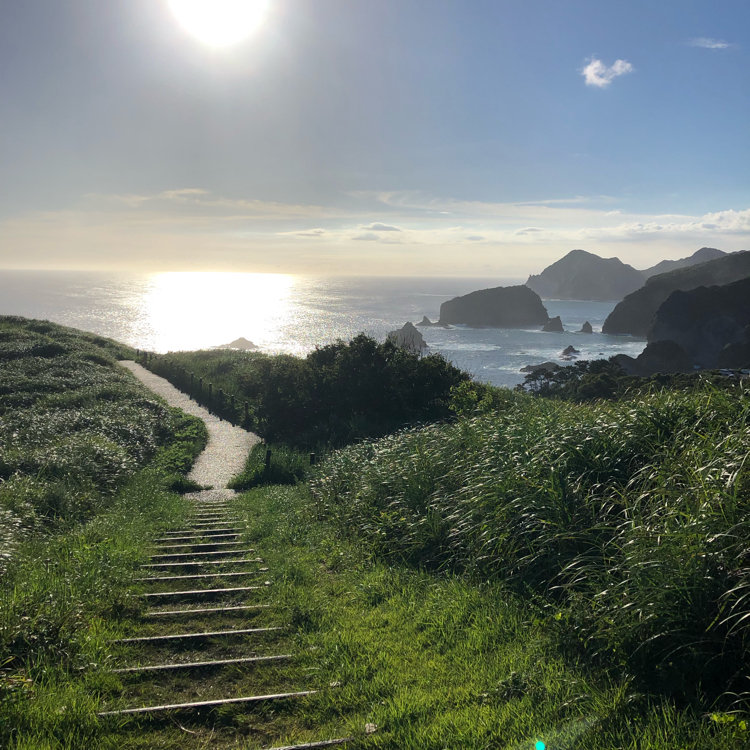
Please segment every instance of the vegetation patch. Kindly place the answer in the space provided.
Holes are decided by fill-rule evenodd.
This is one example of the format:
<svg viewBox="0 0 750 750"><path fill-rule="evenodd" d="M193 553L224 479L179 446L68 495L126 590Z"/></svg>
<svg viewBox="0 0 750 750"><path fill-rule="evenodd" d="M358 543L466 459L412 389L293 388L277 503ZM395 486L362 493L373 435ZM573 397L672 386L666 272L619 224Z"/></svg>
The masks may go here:
<svg viewBox="0 0 750 750"><path fill-rule="evenodd" d="M531 593L545 600L561 642L581 657L610 668L613 675L633 674L642 690L709 707L715 699L726 707L746 707L750 693L748 568L750 487L749 390L722 391L708 385L695 392L666 391L610 403L575 404L515 394L503 408L456 422L410 430L338 451L326 460L312 486L318 507L352 538L363 540L380 559L443 573L460 573L475 581L501 581L521 594Z"/></svg>
<svg viewBox="0 0 750 750"><path fill-rule="evenodd" d="M380 344L365 335L359 335L348 343L340 342L316 349L305 358L282 355L225 351L188 352L153 358L147 363L150 369L187 391L218 414L257 432L269 442L286 444L299 449L316 450L326 446L341 446L364 438L381 436L407 425L438 421L452 416L449 408L451 388L469 380L469 376L438 355L422 357L388 343ZM244 411L245 401L248 405L247 420Z"/></svg>
<svg viewBox="0 0 750 750"><path fill-rule="evenodd" d="M99 730L94 714L98 688L90 673L108 663L110 639L117 633L119 619L140 607L131 592L137 564L143 560L145 542L157 529L172 525L186 513L186 503L165 488L176 483L206 442L204 424L165 406L116 364L116 358L132 357L132 351L106 339L41 321L2 317L0 321L0 741L2 747L94 747Z"/></svg>

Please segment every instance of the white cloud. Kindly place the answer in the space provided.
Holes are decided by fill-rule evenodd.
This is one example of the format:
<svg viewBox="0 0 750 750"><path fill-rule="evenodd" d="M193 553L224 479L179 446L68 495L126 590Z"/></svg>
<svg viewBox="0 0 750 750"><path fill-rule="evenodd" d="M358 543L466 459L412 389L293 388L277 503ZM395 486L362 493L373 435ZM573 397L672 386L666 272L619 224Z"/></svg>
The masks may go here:
<svg viewBox="0 0 750 750"><path fill-rule="evenodd" d="M611 66L608 66L599 59L591 57L587 65L580 71L585 79L586 85L601 88L607 87L615 78L633 71L634 69L630 62L620 59L616 60Z"/></svg>
<svg viewBox="0 0 750 750"><path fill-rule="evenodd" d="M362 227L362 229L375 232L389 231L398 232L402 231L398 227L376 222Z"/></svg>
<svg viewBox="0 0 750 750"><path fill-rule="evenodd" d="M750 208L699 214L636 213L617 206L613 199L600 196L503 203L469 201L414 192L362 193L363 205L358 209L288 205L245 198L228 198L192 188L151 195L93 196L76 208L35 213L0 220L0 263L8 267L77 268L122 267L163 270L168 268L289 272L381 273L385 267L404 275L422 273L427 265L433 274L454 274L458 263L464 274L480 274L489 261L501 276L536 272L575 247L617 256L639 268L653 265L653 257L683 257L704 244L727 250L750 249ZM376 227L396 226L399 232Z"/></svg>
<svg viewBox="0 0 750 750"><path fill-rule="evenodd" d="M700 37L698 38L694 38L689 41L690 46L714 50L731 48L732 44L723 40L705 37Z"/></svg>

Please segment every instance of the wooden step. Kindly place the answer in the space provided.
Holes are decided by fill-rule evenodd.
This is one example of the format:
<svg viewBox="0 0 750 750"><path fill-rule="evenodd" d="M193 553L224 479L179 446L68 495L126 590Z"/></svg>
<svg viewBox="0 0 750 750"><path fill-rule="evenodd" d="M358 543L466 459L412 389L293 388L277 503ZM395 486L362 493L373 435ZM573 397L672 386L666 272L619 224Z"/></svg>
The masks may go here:
<svg viewBox="0 0 750 750"><path fill-rule="evenodd" d="M227 528L205 529L190 528L169 532L163 532L168 534L183 535L190 535L199 532L203 534L212 533L233 533L237 532L237 529L233 527L225 527Z"/></svg>
<svg viewBox="0 0 750 750"><path fill-rule="evenodd" d="M219 560L209 560L194 562L187 561L179 562L157 563L141 564L139 568L160 568L187 567L194 566L234 564L243 563L263 563L263 558L239 558L241 559ZM266 568L261 570L268 570Z"/></svg>
<svg viewBox="0 0 750 750"><path fill-rule="evenodd" d="M272 748L268 748L265 750L313 750L317 748L323 748L346 744L353 741L353 738L349 737L350 738L343 738L312 742L294 745L277 746Z"/></svg>
<svg viewBox="0 0 750 750"><path fill-rule="evenodd" d="M190 710L204 708L210 708L233 704L260 702L304 697L316 694L316 690L303 691L254 696L184 703L172 704L98 712L98 717L144 714L175 710Z"/></svg>
<svg viewBox="0 0 750 750"><path fill-rule="evenodd" d="M205 539L206 535L199 533L190 536L170 537L162 537L152 540L157 543L180 541L188 541L196 539ZM240 536L240 532L232 532L228 533L209 535L213 538L221 538L236 537Z"/></svg>
<svg viewBox="0 0 750 750"><path fill-rule="evenodd" d="M140 582L149 582L169 581L226 577L249 576L256 576L268 571L252 570L253 571L225 572L220 571L213 573L176 576L157 576L137 578L135 581Z"/></svg>
<svg viewBox="0 0 750 750"><path fill-rule="evenodd" d="M199 552L191 552L189 551L182 553L156 554L151 556L151 560L164 559L171 559L183 557L199 557L206 556L229 555L244 553L250 553L255 552L255 549L249 548L251 549L239 549Z"/></svg>
<svg viewBox="0 0 750 750"><path fill-rule="evenodd" d="M244 544L244 542L237 540L236 541L224 542L198 542L194 543L188 542L172 545L167 545L161 544L157 545L153 548L160 550L182 548L187 547L191 549L209 547L229 547Z"/></svg>
<svg viewBox="0 0 750 750"><path fill-rule="evenodd" d="M153 636L145 636L115 639L111 642L120 644L127 643L155 642L162 641L216 637L224 637L272 632L276 632L285 629L279 626L272 627L252 628L218 631L212 631L192 633L173 634Z"/></svg>
<svg viewBox="0 0 750 750"><path fill-rule="evenodd" d="M153 617L176 616L202 614L214 614L263 609L268 609L272 605L264 604L255 604L253 605L243 605L219 607L207 608L190 608L178 610L153 610L144 612L141 617Z"/></svg>
<svg viewBox="0 0 750 750"><path fill-rule="evenodd" d="M284 654L280 655L258 656L206 661L142 666L113 669L112 672L120 674L148 672L211 667L240 664L263 663L292 659L294 657L290 654Z"/></svg>
<svg viewBox="0 0 750 750"><path fill-rule="evenodd" d="M262 590L266 586L250 586L246 587L241 587L214 589L205 589L181 591L153 592L138 595L143 598L177 597L186 596L208 596L218 594L228 594Z"/></svg>

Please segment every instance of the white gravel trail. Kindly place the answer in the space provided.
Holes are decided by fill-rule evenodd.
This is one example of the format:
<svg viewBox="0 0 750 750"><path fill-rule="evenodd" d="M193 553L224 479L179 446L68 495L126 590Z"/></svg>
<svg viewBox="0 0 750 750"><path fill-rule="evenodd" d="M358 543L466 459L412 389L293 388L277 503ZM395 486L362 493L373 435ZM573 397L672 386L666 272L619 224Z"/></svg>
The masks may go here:
<svg viewBox="0 0 750 750"><path fill-rule="evenodd" d="M202 420L206 425L208 432L208 442L206 448L198 457L188 477L203 486L213 487L217 496L224 494L216 491L224 489L232 477L242 471L251 448L262 439L259 436L229 423L210 413L185 394L174 387L167 380L152 373L134 361L124 360L119 363L129 370L148 388L163 398L168 404ZM201 499L212 499L206 496Z"/></svg>

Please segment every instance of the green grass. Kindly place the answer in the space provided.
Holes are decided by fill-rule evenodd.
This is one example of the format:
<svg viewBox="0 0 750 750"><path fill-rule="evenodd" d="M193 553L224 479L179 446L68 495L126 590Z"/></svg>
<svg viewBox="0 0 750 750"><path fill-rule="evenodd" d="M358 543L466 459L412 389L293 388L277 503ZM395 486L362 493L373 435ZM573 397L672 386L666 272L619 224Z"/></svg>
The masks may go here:
<svg viewBox="0 0 750 750"><path fill-rule="evenodd" d="M206 441L203 423L166 407L116 364L115 359L133 356L129 349L99 337L41 321L0 317L0 746L73 748L93 747L100 730L93 712L98 700L97 683L89 680L89 670L106 664L110 652L108 641L117 632L121 619L140 607L131 593L137 564L144 560L144 543L154 531L172 525L186 514L187 504L166 488L183 485L182 476Z"/></svg>
<svg viewBox="0 0 750 750"><path fill-rule="evenodd" d="M640 690L702 707L747 708L750 695L750 581L748 574L750 486L750 394L744 388L724 392L710 386L693 393L661 392L619 402L581 405L537 399L519 394L502 411L405 432L336 452L325 462L313 484L318 509L383 560L428 570L461 574L471 581L501 581L519 593L539 596L550 611L550 623L561 643L576 655L607 668L614 677L631 674Z"/></svg>
<svg viewBox="0 0 750 750"><path fill-rule="evenodd" d="M710 750L741 746L749 738L743 720L727 713L711 715L641 691L628 676L615 677L560 648L555 617L541 598L522 598L500 581L478 584L456 575L427 573L399 563L385 564L353 538L344 537L336 520L320 518L314 499L303 486L258 488L240 498L249 541L261 551L271 569L274 619L293 624L291 645L298 658L292 675L300 688L317 687L323 692L303 702L266 712L218 716L213 720L211 740L203 722L181 725L199 734L191 737L172 724L147 723L138 734L121 734L121 747L241 747L247 750L343 735L356 736L355 747L425 750L459 749L532 750L535 741L545 741L549 748L585 750L692 748ZM246 676L246 689L255 687L258 674ZM378 727L373 735L364 735L367 723Z"/></svg>
<svg viewBox="0 0 750 750"><path fill-rule="evenodd" d="M259 443L254 446L249 455L243 472L234 477L229 486L234 490L242 491L265 485L274 485L295 484L305 480L312 472L310 453L297 450L282 444L271 444ZM271 452L270 463L266 465L267 450Z"/></svg>

